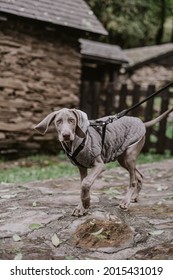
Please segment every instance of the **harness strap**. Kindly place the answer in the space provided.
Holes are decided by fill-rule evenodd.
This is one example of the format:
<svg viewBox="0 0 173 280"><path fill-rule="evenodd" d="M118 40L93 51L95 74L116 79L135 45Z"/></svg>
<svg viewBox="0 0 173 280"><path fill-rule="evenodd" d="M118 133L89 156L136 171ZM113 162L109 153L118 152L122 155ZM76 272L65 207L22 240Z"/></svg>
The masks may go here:
<svg viewBox="0 0 173 280"><path fill-rule="evenodd" d="M68 147L64 142L62 145L64 150L69 159L74 162L74 164L82 168L87 168L85 167L79 163L76 159L76 157L84 147L85 146L86 138L87 137L85 137L82 142L76 149L72 154L70 150Z"/></svg>
<svg viewBox="0 0 173 280"><path fill-rule="evenodd" d="M98 127L102 127L102 149L104 145L105 136L106 132L106 128L108 124L113 122L115 119L115 117L109 117L107 120L103 121L102 120L90 121L90 126L97 128Z"/></svg>

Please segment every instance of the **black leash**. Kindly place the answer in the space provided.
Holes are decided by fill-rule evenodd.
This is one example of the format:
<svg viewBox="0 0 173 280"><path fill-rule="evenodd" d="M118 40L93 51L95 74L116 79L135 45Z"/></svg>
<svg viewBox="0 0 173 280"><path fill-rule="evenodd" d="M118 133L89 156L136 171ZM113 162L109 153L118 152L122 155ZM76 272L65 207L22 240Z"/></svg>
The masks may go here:
<svg viewBox="0 0 173 280"><path fill-rule="evenodd" d="M124 116L131 111L139 106L145 102L146 102L150 99L157 95L161 92L168 88L169 87L173 85L173 82L170 82L170 83L165 86L166 87L160 88L160 89L149 96L141 101L135 104L131 107L122 111L116 115L117 120L118 119Z"/></svg>
<svg viewBox="0 0 173 280"><path fill-rule="evenodd" d="M128 114L129 112L138 107L145 102L146 102L150 99L157 95L161 92L168 88L169 87L173 85L173 82L168 83L165 87L161 88L146 98L139 102L135 104L131 107L122 111L115 115L110 117L105 121L99 120L94 121L90 121L90 126L97 127L102 127L102 148L103 148L107 124L111 123L116 120Z"/></svg>

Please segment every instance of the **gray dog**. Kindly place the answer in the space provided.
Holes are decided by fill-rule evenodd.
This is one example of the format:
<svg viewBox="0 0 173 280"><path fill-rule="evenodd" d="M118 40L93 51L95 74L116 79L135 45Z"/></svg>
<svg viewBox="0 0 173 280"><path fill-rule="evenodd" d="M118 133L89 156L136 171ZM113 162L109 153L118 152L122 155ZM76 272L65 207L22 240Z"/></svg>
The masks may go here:
<svg viewBox="0 0 173 280"><path fill-rule="evenodd" d="M95 127L91 126L86 114L80 110L74 109L67 109L65 108L58 111L52 112L39 123L35 128L40 133L44 135L47 131L51 123L54 122L55 128L58 135L58 139L61 143L64 150L72 162L79 168L81 179L81 201L77 207L73 210L73 215L78 216L83 215L90 205L90 188L99 174L104 170L104 163L117 160L121 166L128 170L130 178L130 183L126 195L120 203L120 208L127 209L131 201L136 202L140 191L142 187L143 176L136 166L136 160L145 142L146 127L152 126L167 116L173 109L168 110L157 118L148 122L144 123L138 118L126 116L108 123L106 126L104 140L103 137L103 130L99 125ZM108 117L98 119L102 121L107 121ZM88 168L91 168L90 174L87 173Z"/></svg>

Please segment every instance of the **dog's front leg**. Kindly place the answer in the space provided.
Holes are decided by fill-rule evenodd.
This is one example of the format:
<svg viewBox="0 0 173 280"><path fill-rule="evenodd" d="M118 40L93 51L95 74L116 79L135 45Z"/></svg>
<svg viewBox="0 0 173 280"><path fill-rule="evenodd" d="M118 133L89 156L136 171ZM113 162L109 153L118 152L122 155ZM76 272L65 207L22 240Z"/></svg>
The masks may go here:
<svg viewBox="0 0 173 280"><path fill-rule="evenodd" d="M84 214L87 208L88 209L90 206L90 188L99 174L104 171L104 164L100 156L98 156L95 160L93 167L89 175L87 175L87 171L85 170L80 169L81 180L81 202L75 210L74 209L73 215L78 216L80 216Z"/></svg>
<svg viewBox="0 0 173 280"><path fill-rule="evenodd" d="M72 215L77 216L82 216L85 212L85 210L81 201L78 206L73 210ZM87 168L83 168L79 167L80 176L81 180L81 185L83 180L87 175Z"/></svg>
<svg viewBox="0 0 173 280"><path fill-rule="evenodd" d="M85 209L88 209L90 206L90 188L93 184L95 180L101 172L103 172L105 168L104 167L104 163L101 158L100 156L96 158L93 166L90 172L90 174L83 179L81 185L81 198L82 204Z"/></svg>

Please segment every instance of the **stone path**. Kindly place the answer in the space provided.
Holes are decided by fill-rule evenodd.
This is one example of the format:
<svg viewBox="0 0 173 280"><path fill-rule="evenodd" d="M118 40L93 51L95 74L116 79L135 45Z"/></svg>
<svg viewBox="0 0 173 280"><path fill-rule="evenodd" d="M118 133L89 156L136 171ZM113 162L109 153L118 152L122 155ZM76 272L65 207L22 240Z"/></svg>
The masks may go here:
<svg viewBox="0 0 173 280"><path fill-rule="evenodd" d="M91 209L85 216L78 218L71 216L72 210L78 203L80 194L79 181L79 177L18 184L0 184L0 259L117 259L173 259L173 160L168 160L157 163L141 165L140 169L143 173L145 178L143 188L141 192L139 202L131 205L128 211L119 209L118 204L124 193L128 182L128 174L121 168L117 168L104 172L100 178L96 181L91 191L92 197Z"/></svg>

